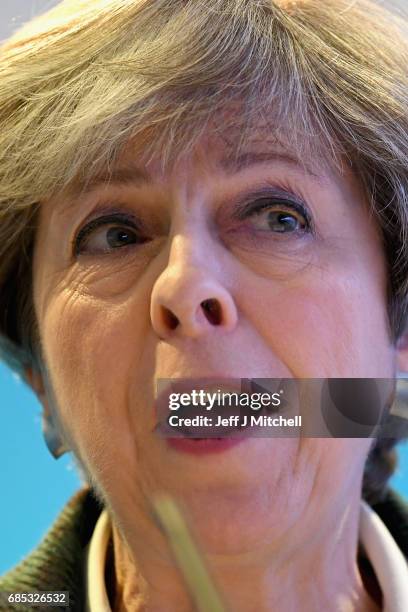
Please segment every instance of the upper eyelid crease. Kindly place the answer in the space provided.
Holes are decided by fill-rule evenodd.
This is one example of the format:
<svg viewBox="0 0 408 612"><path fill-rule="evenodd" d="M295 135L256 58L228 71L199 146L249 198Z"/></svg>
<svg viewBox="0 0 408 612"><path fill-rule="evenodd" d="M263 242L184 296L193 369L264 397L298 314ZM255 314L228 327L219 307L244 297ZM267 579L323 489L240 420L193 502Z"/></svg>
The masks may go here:
<svg viewBox="0 0 408 612"><path fill-rule="evenodd" d="M239 201L234 213L234 217L241 220L253 212L256 212L257 207L268 208L268 201L271 207L280 203L290 208L303 215L312 229L314 228L313 215L307 203L297 195L284 189L275 187L267 187L256 190ZM264 205L260 204L264 201Z"/></svg>
<svg viewBox="0 0 408 612"><path fill-rule="evenodd" d="M103 214L96 217L92 218L81 227L76 234L76 238L86 232L92 231L92 229L111 223L113 224L124 223L130 224L136 228L136 229L140 229L140 223L137 222L135 218L130 215L125 213L118 213Z"/></svg>
<svg viewBox="0 0 408 612"><path fill-rule="evenodd" d="M270 195L265 194L248 200L247 203L243 202L239 205L239 209L235 214L235 217L237 213L240 217L245 216L257 210L272 207L276 207L280 205L289 209L293 209L301 213L309 215L309 213L306 206L293 197L292 198L268 194Z"/></svg>

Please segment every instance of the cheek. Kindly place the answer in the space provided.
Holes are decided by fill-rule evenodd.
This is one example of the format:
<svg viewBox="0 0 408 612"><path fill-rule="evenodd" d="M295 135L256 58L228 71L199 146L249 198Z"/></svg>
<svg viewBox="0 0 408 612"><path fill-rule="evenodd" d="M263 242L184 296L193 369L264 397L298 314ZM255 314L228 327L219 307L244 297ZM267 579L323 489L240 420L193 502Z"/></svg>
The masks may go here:
<svg viewBox="0 0 408 612"><path fill-rule="evenodd" d="M273 351L286 366L294 377L304 378L335 377L393 377L393 352L388 333L384 291L381 283L364 270L358 269L352 275L342 265L330 266L323 268L312 266L286 282L274 279L252 279L241 301L242 307ZM249 299L251 295L257 295L257 300Z"/></svg>
<svg viewBox="0 0 408 612"><path fill-rule="evenodd" d="M149 430L153 414L138 408L151 404L151 399L144 396L151 391L143 383L147 368L153 369L153 353L146 345L146 300L133 301L131 305L125 302L117 305L74 293L69 295L60 294L56 299L49 302L42 323L42 334L46 361L50 366L51 383L58 402L58 409L64 426L75 446L78 455L102 481L110 475L109 465L113 459L129 464L129 460L138 461L135 447L138 437L135 433ZM138 317L131 316L137 311Z"/></svg>
<svg viewBox="0 0 408 612"><path fill-rule="evenodd" d="M306 524L312 524L317 513L321 516L331 516L330 507L340 509L350 499L351 491L359 491L359 481L362 477L366 459L372 440L367 438L363 439L356 438L352 439L343 438L331 439L307 438L303 440L296 465L299 477L295 482L295 486L299 489L298 497L300 502L304 496L304 480L309 488L310 503L306 504L305 511L302 521Z"/></svg>

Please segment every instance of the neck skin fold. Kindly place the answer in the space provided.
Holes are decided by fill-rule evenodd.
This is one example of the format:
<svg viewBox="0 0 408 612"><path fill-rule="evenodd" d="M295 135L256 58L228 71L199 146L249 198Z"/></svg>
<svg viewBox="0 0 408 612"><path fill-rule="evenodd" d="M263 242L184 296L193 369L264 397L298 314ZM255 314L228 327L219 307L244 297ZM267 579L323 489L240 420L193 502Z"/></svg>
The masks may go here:
<svg viewBox="0 0 408 612"><path fill-rule="evenodd" d="M310 536L294 548L293 542L299 540L295 530L285 535L290 541L269 544L267 548L242 555L207 555L207 562L217 586L223 595L227 611L242 612L270 612L284 609L288 612L327 610L331 612L378 612L381 608L365 590L357 563L359 498L340 515L333 515L323 522L317 516L316 525L311 526L307 532ZM178 569L174 564L162 561L166 557L151 559L142 566L136 563L118 529L113 524L113 555L110 560L110 594L111 604L113 612L192 612L196 609Z"/></svg>

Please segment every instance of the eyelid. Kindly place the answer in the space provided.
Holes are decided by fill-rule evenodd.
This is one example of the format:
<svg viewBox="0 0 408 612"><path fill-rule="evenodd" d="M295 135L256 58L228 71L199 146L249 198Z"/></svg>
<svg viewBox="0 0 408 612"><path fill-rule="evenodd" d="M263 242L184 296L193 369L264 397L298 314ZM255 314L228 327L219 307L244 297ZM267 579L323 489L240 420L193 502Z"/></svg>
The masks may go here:
<svg viewBox="0 0 408 612"><path fill-rule="evenodd" d="M98 210L98 216L92 217L84 222L75 233L71 241L71 251L74 256L78 255L80 251L80 247L85 238L91 234L96 229L111 224L119 225L121 223L132 226L136 230L141 231L141 225L139 220L131 213L111 207L107 207L100 210Z"/></svg>
<svg viewBox="0 0 408 612"><path fill-rule="evenodd" d="M311 232L314 233L315 229L313 218L308 205L300 198L291 191L276 187L263 188L246 195L238 204L234 215L237 220L242 221L252 215L262 211L262 209L272 208L281 204L289 210L291 209L303 216Z"/></svg>
<svg viewBox="0 0 408 612"><path fill-rule="evenodd" d="M276 205L280 202L304 216L311 233L316 233L312 215L309 206L305 204L304 199L294 194L292 189L274 184L265 184L244 195L235 204L233 216L236 220L242 221L258 210ZM118 205L106 204L89 215L75 232L70 242L70 251L74 257L78 255L80 242L84 239L94 230L110 223L115 224L123 223L129 225L139 232L143 232L143 226L138 217L125 204Z"/></svg>

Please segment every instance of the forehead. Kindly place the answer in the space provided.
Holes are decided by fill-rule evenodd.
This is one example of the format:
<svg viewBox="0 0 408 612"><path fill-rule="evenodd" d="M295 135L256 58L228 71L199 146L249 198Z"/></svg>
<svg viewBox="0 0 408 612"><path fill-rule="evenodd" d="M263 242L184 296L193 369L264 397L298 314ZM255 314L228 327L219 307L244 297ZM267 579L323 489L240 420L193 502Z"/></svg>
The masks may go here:
<svg viewBox="0 0 408 612"><path fill-rule="evenodd" d="M101 186L113 183L124 184L139 182L150 183L157 180L162 181L181 168L196 166L229 176L239 173L257 164L272 164L283 163L321 182L325 181L329 175L348 173L348 165L345 159L325 156L322 149L317 146L310 148L307 142L301 140L294 130L290 133L272 121L260 121L242 126L236 118L227 115L224 126L215 121L196 138L191 146L184 149L178 149L176 145L171 155L165 155L159 144L145 148L149 133L127 141L117 156L92 174L87 173L69 186L69 193L84 194Z"/></svg>
<svg viewBox="0 0 408 612"><path fill-rule="evenodd" d="M143 149L145 138L130 140L125 146L122 152L122 157L139 157L146 163L154 159L159 164L163 172L170 171L178 163L194 157L218 165L220 161L238 159L249 153L276 153L296 161L306 169L317 174L323 163L327 169L336 165L338 161L332 150L330 156L323 143L319 141L316 135L306 134L296 121L280 115L279 111L272 108L267 112L260 108L259 113L247 112L244 104L231 106L227 109L218 109L210 120L202 126L181 126L181 131L191 131L191 139L187 139L187 147L182 145L184 139L180 138L181 147L177 147L177 137L171 138L169 133L167 152L171 154L166 156L166 147L161 148L159 139L155 147L155 139L153 134L150 157Z"/></svg>

